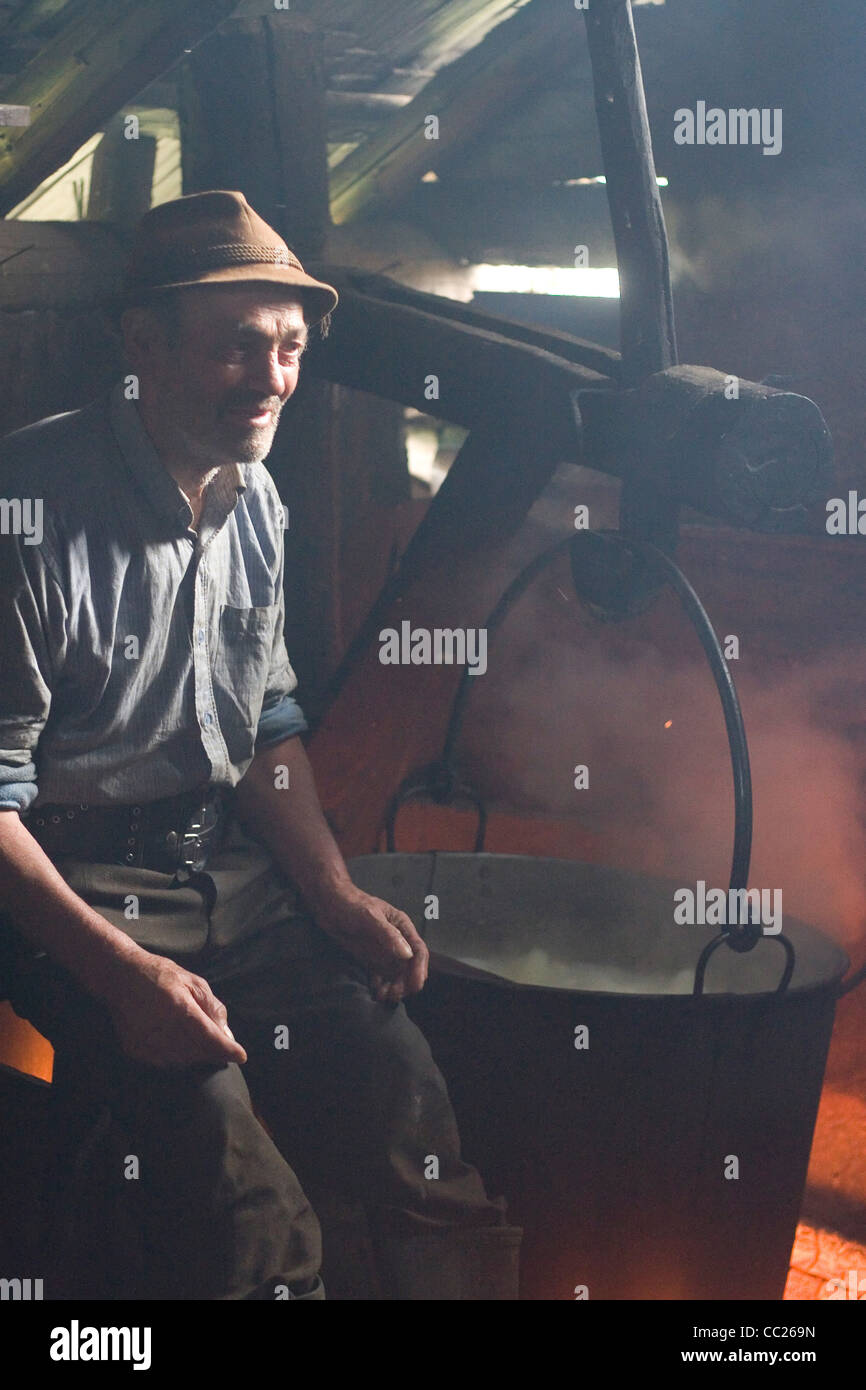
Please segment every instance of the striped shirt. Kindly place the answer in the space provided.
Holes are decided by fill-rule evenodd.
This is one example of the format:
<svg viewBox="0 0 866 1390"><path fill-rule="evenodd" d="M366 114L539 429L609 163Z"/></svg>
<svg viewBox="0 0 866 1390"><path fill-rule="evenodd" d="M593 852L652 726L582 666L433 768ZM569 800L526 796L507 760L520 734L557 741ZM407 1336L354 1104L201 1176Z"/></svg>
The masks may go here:
<svg viewBox="0 0 866 1390"><path fill-rule="evenodd" d="M0 807L20 810L47 802L130 805L190 791L204 784L236 786L256 752L308 728L292 692L298 683L284 646L283 508L274 483L261 462L223 465L207 488L197 533L188 501L158 455L122 382L81 410L50 417L7 436L0 444Z"/></svg>

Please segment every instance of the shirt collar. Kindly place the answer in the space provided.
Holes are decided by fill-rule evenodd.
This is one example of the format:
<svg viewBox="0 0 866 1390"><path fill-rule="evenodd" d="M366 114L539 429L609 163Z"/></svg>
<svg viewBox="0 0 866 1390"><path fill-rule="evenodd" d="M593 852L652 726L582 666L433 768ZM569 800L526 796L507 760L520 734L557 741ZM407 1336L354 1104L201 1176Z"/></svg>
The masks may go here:
<svg viewBox="0 0 866 1390"><path fill-rule="evenodd" d="M109 421L123 456L138 482L159 514L172 523L181 534L192 524L192 511L180 487L162 462L134 404L125 394L125 384L121 379L111 390L109 400ZM237 462L223 465L204 493L226 515L235 507L238 495L247 486L243 467Z"/></svg>

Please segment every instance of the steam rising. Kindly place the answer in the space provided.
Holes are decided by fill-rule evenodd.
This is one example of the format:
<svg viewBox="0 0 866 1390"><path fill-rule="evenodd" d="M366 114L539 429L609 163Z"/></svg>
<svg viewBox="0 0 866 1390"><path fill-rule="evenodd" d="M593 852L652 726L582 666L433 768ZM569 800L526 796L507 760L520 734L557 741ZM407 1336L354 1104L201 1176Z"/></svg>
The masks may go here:
<svg viewBox="0 0 866 1390"><path fill-rule="evenodd" d="M701 877L714 886L728 887L733 833L733 788L729 754L717 691L696 641L686 634L677 663L636 632L652 625L645 619L618 627L593 625L566 587L568 581L553 575L529 593L491 646L489 674L476 690L464 728L465 774L484 795L516 810L571 818L596 835L603 862L671 878L687 887ZM845 947L858 941L866 924L866 847L859 782L862 762L854 738L866 732L866 687L861 650L848 649L783 671L744 658L730 663L741 700L750 750L754 800L754 836L749 886L782 889L785 912L823 928ZM589 765L589 789L573 789L575 765ZM551 603L558 603L565 630L551 616Z"/></svg>

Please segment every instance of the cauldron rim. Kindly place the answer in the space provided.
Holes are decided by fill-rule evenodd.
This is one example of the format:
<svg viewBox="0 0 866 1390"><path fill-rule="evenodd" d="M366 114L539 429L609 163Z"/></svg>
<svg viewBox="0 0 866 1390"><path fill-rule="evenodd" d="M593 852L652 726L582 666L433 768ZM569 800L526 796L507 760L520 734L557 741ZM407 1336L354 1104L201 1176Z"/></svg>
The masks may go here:
<svg viewBox="0 0 866 1390"><path fill-rule="evenodd" d="M437 950L430 944L432 971L488 988L495 987L510 993L531 991L568 1000L583 999L601 1001L681 1005L692 1001L702 1007L752 1007L772 1000L801 999L830 990L835 993L850 964L849 958L841 946L821 929L785 912L783 922L784 932L806 940L813 938L836 957L834 969L824 969L819 978L791 984L781 993L776 988L742 991L708 988L700 995L679 991L654 992L650 990L582 989L512 980L505 976L469 965L447 952ZM412 861L417 864L438 861L506 862L511 864L528 861L536 865L547 865L559 872L569 865L576 870L589 870L601 879L606 875L624 882L652 884L659 888L679 888L683 883L669 878L617 866L572 858L477 851L419 850L415 851L377 852L354 856L346 862L353 877L356 866ZM779 949L779 976L785 962ZM709 934L716 935L716 929L709 928ZM448 963L458 968L447 969Z"/></svg>

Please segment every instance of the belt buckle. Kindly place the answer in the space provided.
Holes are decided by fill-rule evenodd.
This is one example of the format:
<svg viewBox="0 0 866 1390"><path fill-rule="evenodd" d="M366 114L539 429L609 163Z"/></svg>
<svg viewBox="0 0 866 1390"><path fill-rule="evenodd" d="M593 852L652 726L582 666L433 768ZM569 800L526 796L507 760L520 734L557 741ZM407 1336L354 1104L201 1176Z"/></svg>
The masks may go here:
<svg viewBox="0 0 866 1390"><path fill-rule="evenodd" d="M208 860L207 845L218 824L218 809L212 801L202 804L190 819L182 835L179 850L180 863L189 870L198 872L203 869Z"/></svg>

